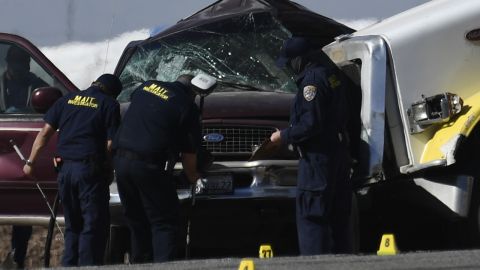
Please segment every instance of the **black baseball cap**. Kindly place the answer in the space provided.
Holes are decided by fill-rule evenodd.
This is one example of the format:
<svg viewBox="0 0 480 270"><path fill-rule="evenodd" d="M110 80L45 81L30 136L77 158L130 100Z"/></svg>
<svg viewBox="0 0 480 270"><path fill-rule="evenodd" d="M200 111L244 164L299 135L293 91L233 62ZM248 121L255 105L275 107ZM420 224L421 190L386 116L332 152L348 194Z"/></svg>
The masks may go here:
<svg viewBox="0 0 480 270"><path fill-rule="evenodd" d="M281 68L285 67L289 60L298 56L306 54L310 49L310 45L307 40L303 37L292 37L285 40L281 48L280 53L276 61L276 65Z"/></svg>
<svg viewBox="0 0 480 270"><path fill-rule="evenodd" d="M118 96L122 89L122 84L116 75L108 74L106 73L97 78L94 84L99 83L101 84L96 86L101 86L102 90L103 90L115 96ZM105 89L102 88L107 88Z"/></svg>

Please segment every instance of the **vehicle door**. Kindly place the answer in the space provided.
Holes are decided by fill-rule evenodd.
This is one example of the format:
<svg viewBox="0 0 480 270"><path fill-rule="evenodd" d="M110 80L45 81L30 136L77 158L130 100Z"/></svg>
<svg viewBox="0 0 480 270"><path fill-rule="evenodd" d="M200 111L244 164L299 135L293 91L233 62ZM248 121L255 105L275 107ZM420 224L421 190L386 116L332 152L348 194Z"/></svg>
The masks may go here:
<svg viewBox="0 0 480 270"><path fill-rule="evenodd" d="M56 135L50 141L34 164L35 179L31 179L25 176L22 169L25 163L15 150L12 144L17 145L21 153L28 159L32 145L37 134L44 125L43 114L35 111L30 103L34 88L48 86L57 88L64 94L70 91L78 90L34 45L19 36L0 33L0 166L0 223L8 223L8 216L42 216L49 215L41 190L51 202L54 198L57 188L56 177L52 161L55 153ZM15 75L16 59L12 57L13 51L28 56L30 69L28 75L19 76ZM19 77L29 81L26 84ZM24 91L21 93L15 92L15 90Z"/></svg>

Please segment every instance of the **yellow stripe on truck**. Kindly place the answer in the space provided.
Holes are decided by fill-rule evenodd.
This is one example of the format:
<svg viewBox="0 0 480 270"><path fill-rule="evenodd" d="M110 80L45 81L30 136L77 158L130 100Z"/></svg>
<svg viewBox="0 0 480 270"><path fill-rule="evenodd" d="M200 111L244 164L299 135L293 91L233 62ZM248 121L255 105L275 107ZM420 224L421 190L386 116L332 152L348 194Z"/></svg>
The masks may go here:
<svg viewBox="0 0 480 270"><path fill-rule="evenodd" d="M450 141L454 140L459 134L468 137L480 119L480 92L464 100L462 115L456 117L455 120L444 124L434 135L430 141L426 144L421 158L419 163L427 163L435 160L446 159L446 149L441 149L444 148L454 147L457 145L448 145Z"/></svg>

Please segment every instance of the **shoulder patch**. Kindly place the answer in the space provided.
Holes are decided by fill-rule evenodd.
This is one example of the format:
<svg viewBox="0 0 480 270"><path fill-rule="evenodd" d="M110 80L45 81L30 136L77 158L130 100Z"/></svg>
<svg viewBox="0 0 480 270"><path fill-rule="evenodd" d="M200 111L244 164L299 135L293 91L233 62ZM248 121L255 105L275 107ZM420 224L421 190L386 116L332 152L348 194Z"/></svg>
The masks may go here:
<svg viewBox="0 0 480 270"><path fill-rule="evenodd" d="M329 84L330 82L330 86L332 89L336 88L341 85L341 81L337 79L336 75L332 75L328 78Z"/></svg>
<svg viewBox="0 0 480 270"><path fill-rule="evenodd" d="M303 91L303 95L305 99L305 100L310 101L314 99L316 94L317 88L315 86L311 85L308 85L304 87Z"/></svg>

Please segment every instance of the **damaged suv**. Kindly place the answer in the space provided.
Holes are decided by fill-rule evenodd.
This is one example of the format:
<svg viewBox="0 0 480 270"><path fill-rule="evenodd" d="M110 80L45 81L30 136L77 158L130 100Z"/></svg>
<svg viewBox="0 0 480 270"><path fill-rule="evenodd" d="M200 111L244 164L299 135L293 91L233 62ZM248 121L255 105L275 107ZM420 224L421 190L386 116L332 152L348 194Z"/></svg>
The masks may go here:
<svg viewBox="0 0 480 270"><path fill-rule="evenodd" d="M277 129L288 126L290 107L297 90L292 74L276 66L275 61L284 40L293 34L307 36L316 42L319 47L333 41L335 36L352 32L350 28L317 14L289 1L247 1L226 0L217 2L147 40L131 42L125 50L115 71L125 87L118 99L124 109L128 107L131 92L145 80L174 81L179 75L205 73L217 78L217 86L213 93L206 97L203 105L203 145L214 157L213 165L209 168L207 177L209 185L206 192L197 198L194 212L190 212L193 229L191 233L193 255L202 255L206 250L220 248L213 254L220 255L242 254L242 249L254 252L261 243L268 242L274 245L278 254L297 254L294 203L298 158L295 152L285 147L266 159L249 161L252 152ZM189 187L179 181L178 195L186 208L191 195ZM120 205L118 195L112 192L111 203ZM177 164L175 168L177 176L182 166ZM113 221L120 225L122 221Z"/></svg>
<svg viewBox="0 0 480 270"><path fill-rule="evenodd" d="M192 257L215 256L253 256L261 243L271 243L277 255L297 254L294 202L298 156L289 148L281 149L266 159L250 161L251 154L271 133L288 125L290 107L297 89L291 74L275 66L275 61L283 41L291 35L307 36L316 42L319 48L333 41L336 36L352 32L350 28L308 10L301 6L287 0L221 0L211 5L147 40L131 42L124 51L115 71L125 87L118 99L124 111L128 107L131 92L142 82L152 79L174 81L182 73L196 74L202 72L217 78L217 86L213 93L205 98L203 116L203 145L215 158L208 172L209 185L206 193L197 198L195 208L191 207L190 190L182 179L180 163L175 166L175 174L178 178L178 194L183 207L183 224L190 222L190 245ZM56 136L52 139L35 164L37 179L28 179L22 172L23 162L12 146L13 142L23 154L29 153L35 136L43 125L42 116L48 107L31 105L30 111L0 114L0 223L11 225L45 225L49 223L51 205L57 192L56 176L51 161L55 152ZM0 33L0 73L5 67L4 59L9 47L18 46L30 55L30 69L51 87L36 90L48 97L50 92L65 93L79 90L33 44L18 36ZM115 183L111 187L111 203L112 228L110 238L109 252L111 262L122 262L128 247L128 236ZM179 238L181 248L184 244L184 235ZM59 224L64 221L59 212Z"/></svg>

